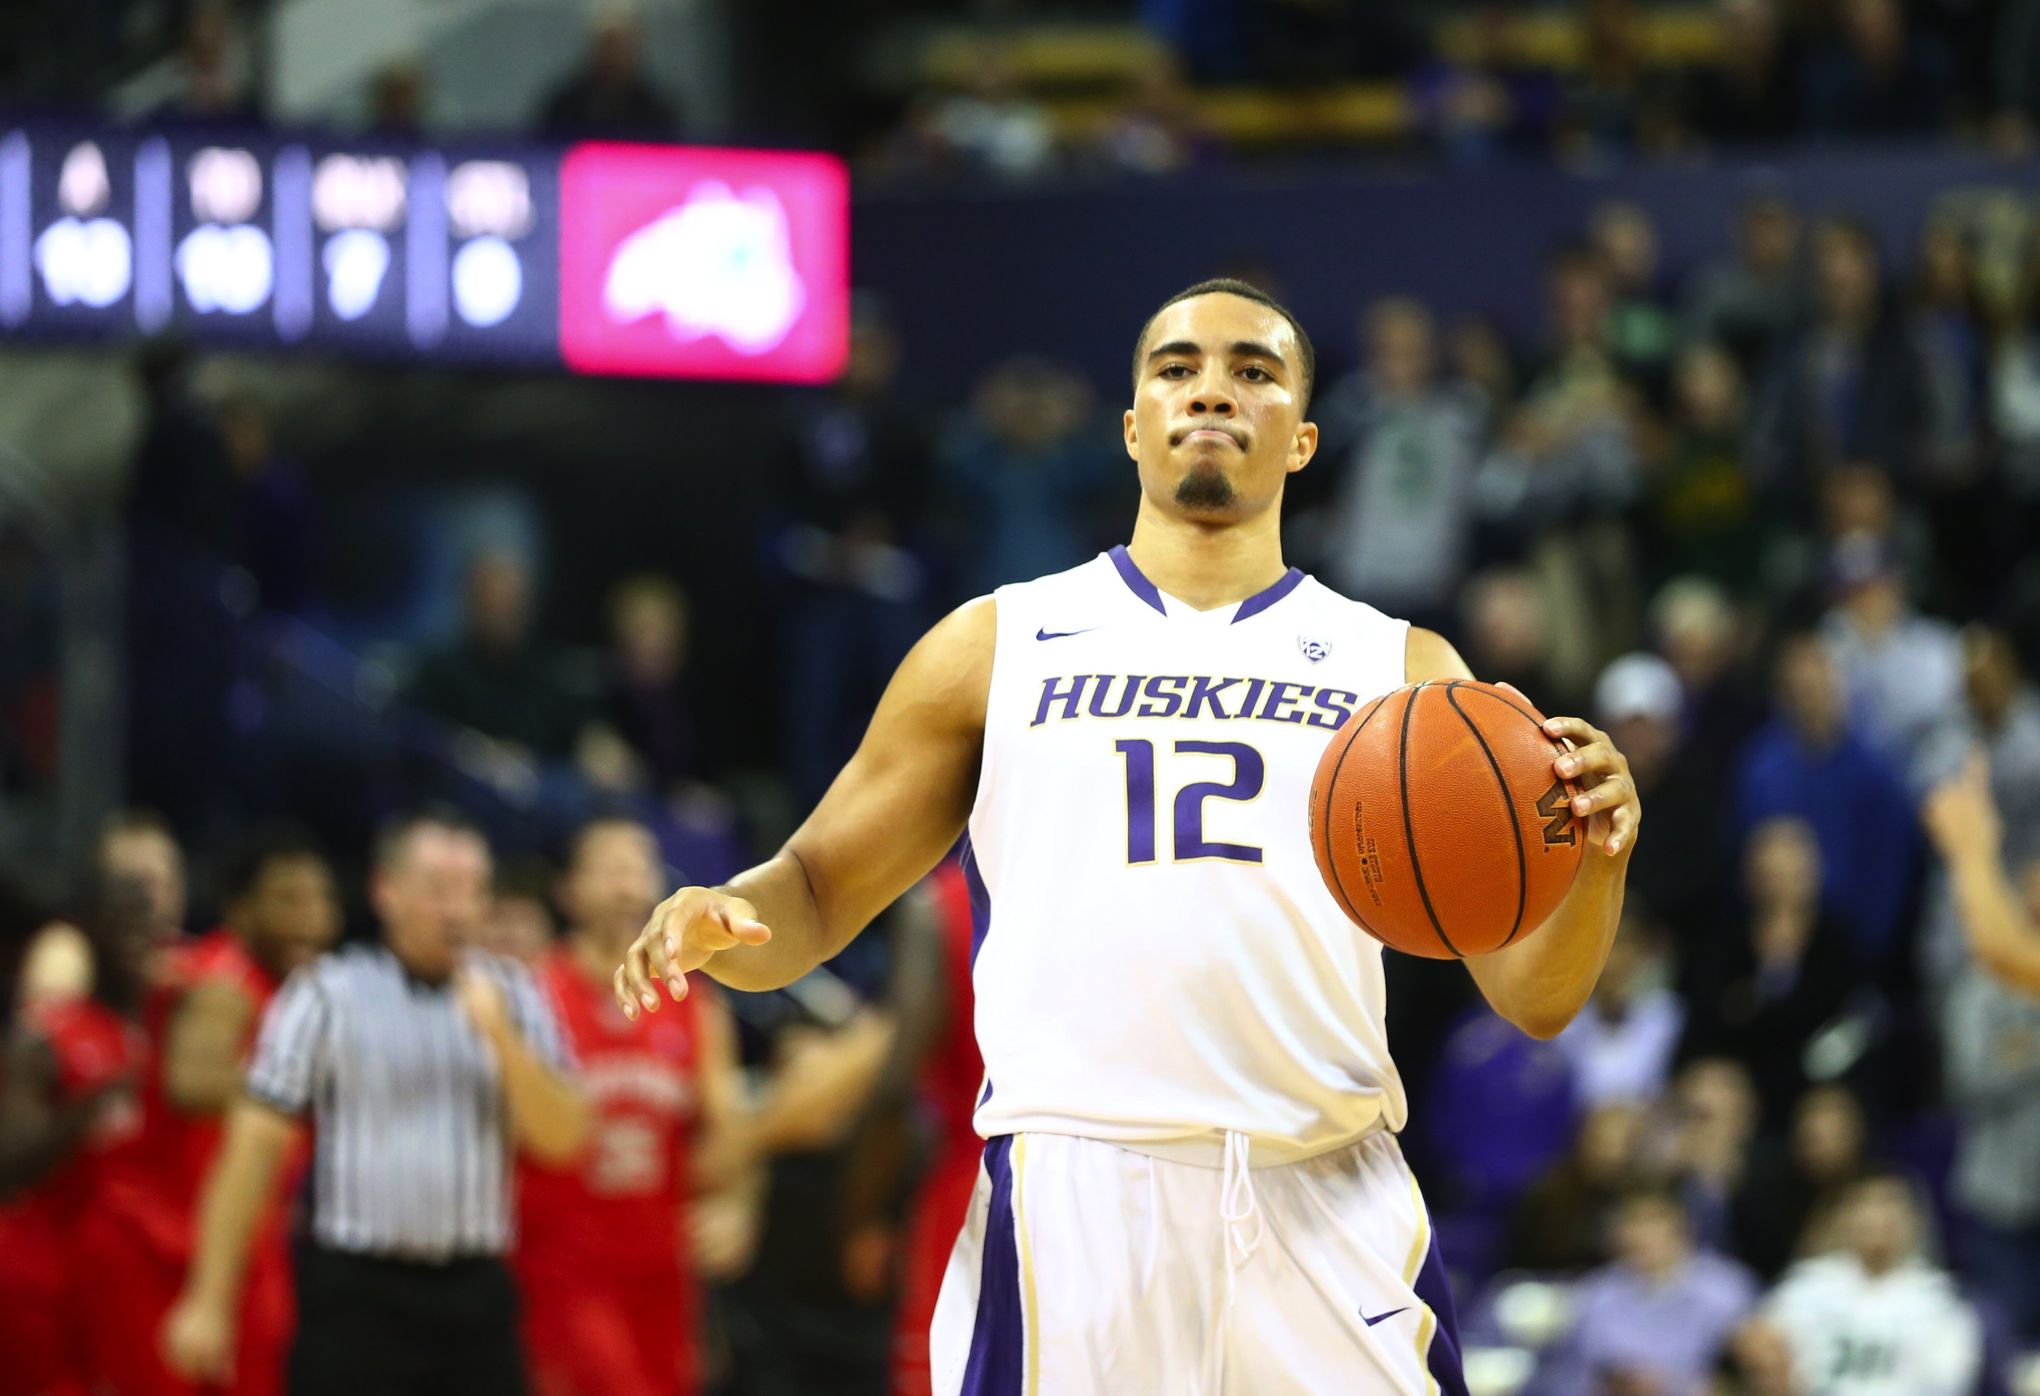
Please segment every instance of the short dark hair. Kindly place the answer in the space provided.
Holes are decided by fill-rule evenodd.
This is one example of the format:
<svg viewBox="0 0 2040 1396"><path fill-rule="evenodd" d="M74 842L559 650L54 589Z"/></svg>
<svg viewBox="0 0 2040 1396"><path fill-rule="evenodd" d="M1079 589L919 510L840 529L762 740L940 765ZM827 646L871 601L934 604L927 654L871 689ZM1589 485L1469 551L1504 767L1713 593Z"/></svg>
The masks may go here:
<svg viewBox="0 0 2040 1396"><path fill-rule="evenodd" d="M220 894L224 900L231 901L252 892L273 864L284 861L317 860L323 865L327 862L325 850L309 831L292 824L276 824L258 830L245 838L232 849L221 865Z"/></svg>
<svg viewBox="0 0 2040 1396"><path fill-rule="evenodd" d="M572 833L565 848L564 867L570 872L577 866L593 836L604 829L621 827L631 829L657 843L651 829L644 821L625 811L616 810L595 814L580 824Z"/></svg>
<svg viewBox="0 0 2040 1396"><path fill-rule="evenodd" d="M476 837L487 843L487 836L479 824L459 810L446 806L429 806L402 814L383 826L376 836L372 853L373 867L379 871L386 871L400 861L412 835L424 827L436 828Z"/></svg>
<svg viewBox="0 0 2040 1396"><path fill-rule="evenodd" d="M1274 311L1285 319L1297 341L1302 385L1302 406L1307 412L1314 388L1316 362L1313 342L1294 313L1266 292L1243 280L1221 277L1201 281L1178 292L1157 306L1144 323L1135 344L1132 362L1132 380L1137 390L1141 376L1148 334L1154 321L1163 311L1180 302L1206 294L1228 294L1252 301Z"/></svg>

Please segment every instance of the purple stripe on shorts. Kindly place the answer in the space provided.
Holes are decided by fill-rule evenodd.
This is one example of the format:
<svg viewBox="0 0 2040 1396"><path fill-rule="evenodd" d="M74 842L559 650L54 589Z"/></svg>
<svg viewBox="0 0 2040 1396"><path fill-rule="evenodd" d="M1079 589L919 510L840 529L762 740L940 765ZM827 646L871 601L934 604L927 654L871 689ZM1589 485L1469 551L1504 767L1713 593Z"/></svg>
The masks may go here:
<svg viewBox="0 0 2040 1396"><path fill-rule="evenodd" d="M989 1140L984 1151L984 1163L992 1185L983 1245L979 1290L968 1360L959 1396L1022 1396L1024 1380L1024 1338L1021 1281L1012 1193L1013 1185L1010 1157L1014 1137L1006 1135Z"/></svg>
<svg viewBox="0 0 2040 1396"><path fill-rule="evenodd" d="M1282 578L1268 587L1241 602L1229 624L1236 624L1273 606L1297 587L1305 579L1305 574L1299 568L1291 567Z"/></svg>
<svg viewBox="0 0 2040 1396"><path fill-rule="evenodd" d="M1451 1293L1434 1231L1425 1259L1414 1284L1414 1291L1435 1316L1436 1324L1427 1355L1428 1368L1442 1396L1468 1396L1462 1365L1460 1340Z"/></svg>
<svg viewBox="0 0 2040 1396"><path fill-rule="evenodd" d="M1131 558L1125 545L1117 545L1109 551L1108 555L1128 587L1142 600L1158 612L1166 616L1167 612L1158 588L1142 573L1137 565Z"/></svg>

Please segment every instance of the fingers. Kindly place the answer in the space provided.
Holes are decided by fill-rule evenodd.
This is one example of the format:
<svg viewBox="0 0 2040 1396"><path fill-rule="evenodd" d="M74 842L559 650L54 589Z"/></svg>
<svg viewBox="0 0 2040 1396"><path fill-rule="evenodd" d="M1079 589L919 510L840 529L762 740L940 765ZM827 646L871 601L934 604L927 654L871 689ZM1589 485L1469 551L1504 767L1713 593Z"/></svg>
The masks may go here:
<svg viewBox="0 0 2040 1396"><path fill-rule="evenodd" d="M634 1020L641 1011L657 1012L659 1004L658 985L659 973L653 957L661 942L657 929L665 912L663 907L653 915L652 924L633 942L615 976L616 995L619 1006L628 1018Z"/></svg>
<svg viewBox="0 0 2040 1396"><path fill-rule="evenodd" d="M1592 743L1608 743L1608 735L1582 719L1562 716L1547 719L1542 728L1547 734L1556 738L1568 738L1581 747Z"/></svg>
<svg viewBox="0 0 2040 1396"><path fill-rule="evenodd" d="M1607 775L1591 788L1572 799L1572 810L1579 818L1588 818L1597 813L1614 811L1627 805L1634 799L1635 792L1633 784L1627 774Z"/></svg>
<svg viewBox="0 0 2040 1396"><path fill-rule="evenodd" d="M686 974L719 953L745 945L762 945L772 936L748 902L703 888L684 888L662 903L631 947L612 979L618 1005L628 1018L659 1010L660 990L677 1002L687 995Z"/></svg>
<svg viewBox="0 0 2040 1396"><path fill-rule="evenodd" d="M1611 815L1612 832L1603 844L1606 854L1613 856L1632 843L1640 823L1640 810L1637 802L1632 799L1615 809Z"/></svg>
<svg viewBox="0 0 2040 1396"><path fill-rule="evenodd" d="M1620 772L1624 769L1622 756L1606 741L1586 744L1554 758L1553 767L1557 774L1566 779L1584 779L1589 786L1595 784L1598 778Z"/></svg>

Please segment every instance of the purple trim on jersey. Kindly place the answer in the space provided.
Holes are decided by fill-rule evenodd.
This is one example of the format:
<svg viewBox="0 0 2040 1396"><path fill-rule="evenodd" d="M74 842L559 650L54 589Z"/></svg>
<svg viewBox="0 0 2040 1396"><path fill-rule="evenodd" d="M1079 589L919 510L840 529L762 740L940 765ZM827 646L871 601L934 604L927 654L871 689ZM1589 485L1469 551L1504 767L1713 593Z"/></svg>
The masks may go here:
<svg viewBox="0 0 2040 1396"><path fill-rule="evenodd" d="M970 837L967 831L960 843L959 863L966 879L973 924L971 947L971 963L974 968L976 958L989 932L992 910L988 891L981 874Z"/></svg>
<svg viewBox="0 0 2040 1396"><path fill-rule="evenodd" d="M1158 612L1166 616L1167 611L1158 588L1142 573L1137 565L1131 558L1125 545L1115 545L1107 555L1128 587L1142 600Z"/></svg>
<svg viewBox="0 0 2040 1396"><path fill-rule="evenodd" d="M1469 1396L1461 1360L1461 1346L1452 1297L1434 1231L1427 1254L1413 1287L1416 1294L1432 1312L1437 1324L1427 1352L1428 1370L1437 1383L1441 1396Z"/></svg>
<svg viewBox="0 0 2040 1396"><path fill-rule="evenodd" d="M1021 1396L1024 1384L1024 1325L1010 1155L1014 1137L1005 1134L987 1142L983 1160L991 1185L977 1301L968 1360L958 1396Z"/></svg>
<svg viewBox="0 0 2040 1396"><path fill-rule="evenodd" d="M1277 582L1241 602L1230 623L1235 624L1268 609L1288 595L1304 580L1305 574L1298 568L1292 567Z"/></svg>

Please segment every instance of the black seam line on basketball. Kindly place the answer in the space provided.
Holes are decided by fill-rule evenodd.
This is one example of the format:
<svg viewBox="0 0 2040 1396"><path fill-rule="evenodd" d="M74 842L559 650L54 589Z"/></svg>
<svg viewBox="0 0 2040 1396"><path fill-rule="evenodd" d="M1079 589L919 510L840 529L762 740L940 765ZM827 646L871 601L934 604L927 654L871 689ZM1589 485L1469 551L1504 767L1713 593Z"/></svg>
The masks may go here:
<svg viewBox="0 0 2040 1396"><path fill-rule="evenodd" d="M1324 812L1325 844L1333 877L1335 890L1351 918L1372 936L1373 930L1343 887L1343 880L1338 870L1338 860L1332 855L1330 813L1340 771L1351 747L1364 728L1384 705L1388 694L1376 699L1355 727L1339 757L1328 780Z"/></svg>
<svg viewBox="0 0 2040 1396"><path fill-rule="evenodd" d="M1488 686L1477 686L1470 689L1473 694L1500 702L1506 707L1530 721L1551 748L1555 754L1563 755L1568 749L1561 739L1555 738L1545 729L1542 722L1531 712L1512 701L1504 694Z"/></svg>
<svg viewBox="0 0 2040 1396"><path fill-rule="evenodd" d="M1507 782L1491 749L1484 736L1463 710L1458 701L1456 691L1466 681L1454 681L1447 686L1447 700L1479 744L1496 778L1503 801L1505 816L1513 836L1518 864L1518 903L1514 923L1502 946L1510 944L1520 932L1527 899L1527 862L1520 825Z"/></svg>
<svg viewBox="0 0 2040 1396"><path fill-rule="evenodd" d="M1415 703L1423 688L1428 686L1428 682L1417 685L1407 701L1400 738L1399 773L1406 837L1412 871L1426 912L1440 941L1455 958L1464 958L1445 933L1432 905L1422 871L1415 841L1409 798L1407 767L1409 734Z"/></svg>

